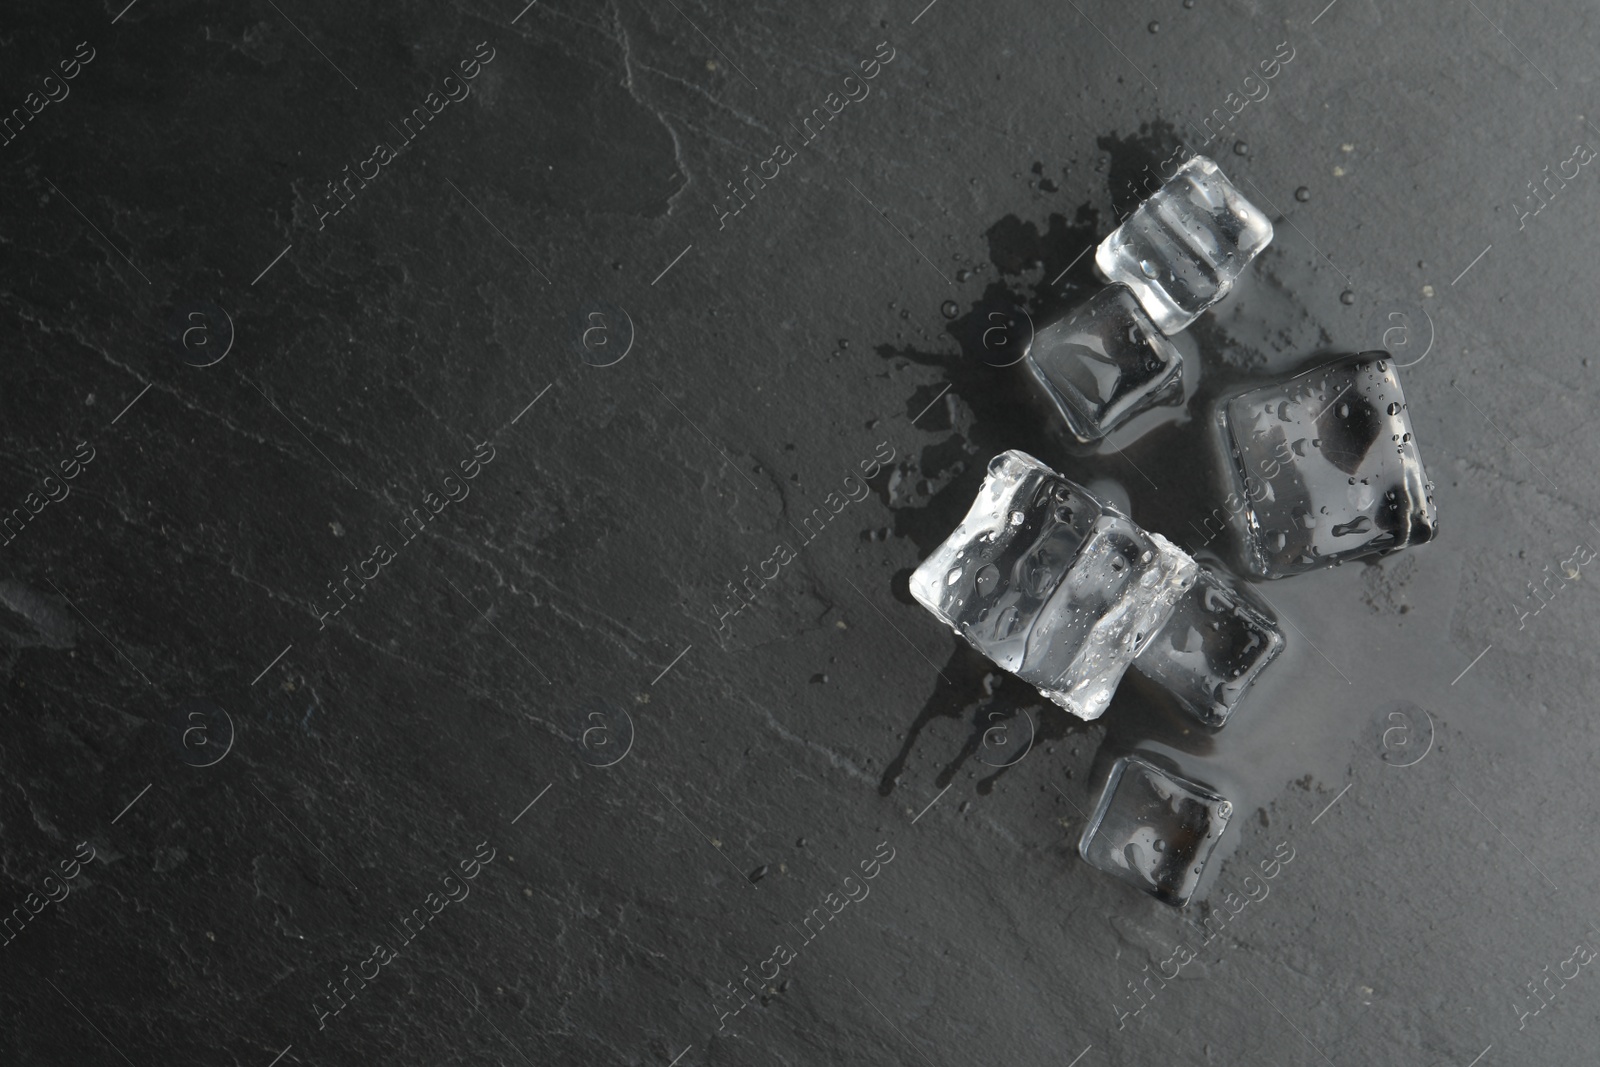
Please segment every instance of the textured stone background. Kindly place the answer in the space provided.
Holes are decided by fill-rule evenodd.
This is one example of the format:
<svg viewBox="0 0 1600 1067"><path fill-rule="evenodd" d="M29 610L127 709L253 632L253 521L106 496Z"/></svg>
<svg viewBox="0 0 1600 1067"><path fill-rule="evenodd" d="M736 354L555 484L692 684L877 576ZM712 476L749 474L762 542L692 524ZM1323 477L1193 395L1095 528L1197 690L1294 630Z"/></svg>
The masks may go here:
<svg viewBox="0 0 1600 1067"><path fill-rule="evenodd" d="M1600 138L1593 80L1600 28L1582 3L1175 0L746 4L685 0L344 3L61 0L10 4L0 16L0 109L19 108L84 41L94 58L0 150L0 511L10 514L85 442L94 458L0 550L0 913L10 914L78 852L94 859L0 949L0 1063L283 1064L1526 1064L1591 1060L1600 978L1567 960L1594 945L1595 616L1591 570L1528 592L1599 537L1593 417L1594 168L1526 220L1530 183ZM1179 540L1229 492L1210 413L1229 388L1383 342L1395 350L1442 517L1440 540L1414 552L1266 586L1291 643L1224 732L1204 737L1137 680L1087 729L998 675L908 600L905 575L960 517L993 453L1020 446L1130 506L1137 521ZM1065 446L1017 374L975 359L974 338L1015 299L1038 318L1091 290L1087 248L1109 231L1142 169L1183 143L1214 156L1277 223L1277 239L1233 297L1189 332L1187 405L1141 419L1096 452ZM1110 760L1135 746L1164 753L1235 798L1238 812L1202 904L1178 914L1078 861L1074 843ZM763 159L883 41L894 59L741 213L719 220L724 184ZM483 41L494 58L343 210L318 221L325 185L365 159ZM894 458L723 630L718 599L875 453ZM716 991L753 971L875 850L893 861L736 1016ZM1295 57L1209 146L1199 124L1285 41ZM494 456L413 541L395 527L486 441ZM406 943L400 921L483 854L469 889ZM325 598L383 542L394 556L337 616ZM1025 759L998 771L982 742L992 725L1037 733ZM1164 967L1183 943L1198 951L1136 1016L1128 984ZM370 965L376 943L395 954L335 1015L327 985Z"/></svg>

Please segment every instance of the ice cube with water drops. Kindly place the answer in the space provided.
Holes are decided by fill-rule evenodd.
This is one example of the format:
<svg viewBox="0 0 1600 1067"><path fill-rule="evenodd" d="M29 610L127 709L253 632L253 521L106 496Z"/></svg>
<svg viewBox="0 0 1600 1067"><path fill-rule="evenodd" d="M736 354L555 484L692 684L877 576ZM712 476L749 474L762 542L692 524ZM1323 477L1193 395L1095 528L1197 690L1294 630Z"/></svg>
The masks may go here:
<svg viewBox="0 0 1600 1067"><path fill-rule="evenodd" d="M1095 261L1099 272L1109 281L1129 286L1160 331L1170 336L1186 327L1208 308L1224 298L1254 256L1269 244L1274 229L1264 213L1243 197L1211 159L1195 155L1097 246Z"/></svg>
<svg viewBox="0 0 1600 1067"><path fill-rule="evenodd" d="M1233 810L1230 802L1206 787L1187 780L1136 754L1117 760L1079 842L1080 856L1094 867L1127 882L1169 904L1181 907L1190 901Z"/></svg>
<svg viewBox="0 0 1600 1067"><path fill-rule="evenodd" d="M1384 351L1342 358L1288 380L1234 397L1222 406L1225 430L1245 492L1246 547L1252 570L1269 577L1286 576L1364 556L1391 552L1431 540L1437 529L1436 507L1418 452L1398 373Z"/></svg>
<svg viewBox="0 0 1600 1067"><path fill-rule="evenodd" d="M1088 300L1037 331L1026 354L1026 366L1059 412L1074 437L1085 444L1101 438L1126 419L1157 403L1181 399L1181 354L1155 326L1127 286L1111 285L1096 291Z"/></svg>
<svg viewBox="0 0 1600 1067"><path fill-rule="evenodd" d="M1010 451L993 458L977 498L959 527L913 572L909 589L921 604L998 665L1039 688L1045 696L1083 720L1102 715L1123 673L1169 616L1178 597L1194 582L1198 569L1194 561L1160 535L1145 532L1125 516L1023 452Z"/></svg>
<svg viewBox="0 0 1600 1067"><path fill-rule="evenodd" d="M1210 569L1202 569L1194 585L1178 599L1173 614L1134 662L1135 669L1173 694L1183 706L1208 727L1222 728L1246 689L1283 648L1284 637L1267 615Z"/></svg>

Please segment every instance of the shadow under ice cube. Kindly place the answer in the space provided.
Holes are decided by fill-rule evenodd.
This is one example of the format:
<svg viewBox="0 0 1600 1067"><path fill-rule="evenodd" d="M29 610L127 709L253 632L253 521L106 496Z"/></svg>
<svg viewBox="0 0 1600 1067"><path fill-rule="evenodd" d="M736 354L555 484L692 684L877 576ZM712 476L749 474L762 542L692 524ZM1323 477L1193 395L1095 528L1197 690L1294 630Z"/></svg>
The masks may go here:
<svg viewBox="0 0 1600 1067"><path fill-rule="evenodd" d="M1405 400L1395 369L1382 351L1348 357L1276 384L1235 397L1224 405L1223 414L1235 461L1245 482L1247 550L1252 570L1269 577L1288 576L1364 556L1391 552L1431 540L1437 529L1437 513L1415 443Z"/></svg>
<svg viewBox="0 0 1600 1067"><path fill-rule="evenodd" d="M1246 689L1282 649L1285 640L1270 619L1208 570L1202 569L1196 583L1178 599L1171 617L1134 662L1134 669L1167 689L1206 726L1221 728Z"/></svg>
<svg viewBox="0 0 1600 1067"><path fill-rule="evenodd" d="M1027 367L1042 386L1078 441L1088 443L1098 439L1136 413L1158 403L1181 397L1181 354L1154 325L1128 287L1113 284L1098 290L1086 301L1037 332L1027 352Z"/></svg>
<svg viewBox="0 0 1600 1067"><path fill-rule="evenodd" d="M909 589L920 603L998 665L1039 688L1045 696L1086 721L1102 714L1126 669L1168 617L1177 598L1193 583L1198 569L1194 561L1160 535L1144 532L1129 519L1024 453L1010 450L991 461L984 484L962 524L913 572Z"/></svg>
<svg viewBox="0 0 1600 1067"><path fill-rule="evenodd" d="M1117 760L1078 846L1081 857L1093 866L1145 891L1163 902L1181 907L1188 903L1233 811L1231 803L1208 789L1166 771L1137 755Z"/></svg>
<svg viewBox="0 0 1600 1067"><path fill-rule="evenodd" d="M1272 223L1231 184L1216 163L1205 157L1193 156L1096 248L1096 267L1108 281L1129 286L1160 331L1170 336L1186 327L1205 310L1225 297L1253 257L1268 245L1273 235Z"/></svg>

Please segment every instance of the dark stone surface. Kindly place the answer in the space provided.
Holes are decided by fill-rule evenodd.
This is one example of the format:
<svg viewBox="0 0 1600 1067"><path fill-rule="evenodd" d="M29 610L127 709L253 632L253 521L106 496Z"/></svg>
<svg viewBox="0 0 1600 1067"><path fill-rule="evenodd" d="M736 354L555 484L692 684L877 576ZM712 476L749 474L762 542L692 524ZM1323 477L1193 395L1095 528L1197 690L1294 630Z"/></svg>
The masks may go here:
<svg viewBox="0 0 1600 1067"><path fill-rule="evenodd" d="M1197 2L623 3L350 3L13 3L0 16L0 110L62 97L12 121L0 208L0 512L25 509L0 552L0 916L24 909L0 948L0 1063L281 1064L1382 1063L1576 1063L1591 1059L1600 986L1575 946L1593 944L1596 605L1589 583L1597 492L1592 403L1594 169L1587 164L1535 215L1529 186L1594 144L1596 25L1584 5ZM1026 449L1213 563L1237 567L1237 536L1197 543L1229 492L1213 412L1218 397L1336 353L1392 348L1442 517L1438 540L1406 554L1261 586L1290 642L1220 733L1204 734L1150 684L1130 676L1103 721L1085 728L998 672L908 601L906 574L957 521L996 451ZM1212 156L1274 219L1278 236L1226 302L1185 334L1186 404L1144 414L1094 450L1067 444L1014 367L981 350L991 311L1022 327L1090 291L1089 247L1138 199L1137 182L1181 141ZM1132 750L1152 752L1232 799L1236 813L1195 906L1178 913L1087 867L1074 845L1107 767ZM402 148L402 123L482 41L494 58ZM1283 41L1294 56L1209 145L1201 125ZM800 127L882 43L894 56L809 144ZM735 1016L717 991L764 966L778 974ZM737 215L725 187L748 167L778 172ZM729 584L764 571L766 585L719 631ZM369 174L336 215L323 194L348 168ZM1183 964L1142 1009L1128 984ZM329 584L361 569L337 615ZM327 988L356 971L337 1015ZM68 83L43 80L91 49Z"/></svg>

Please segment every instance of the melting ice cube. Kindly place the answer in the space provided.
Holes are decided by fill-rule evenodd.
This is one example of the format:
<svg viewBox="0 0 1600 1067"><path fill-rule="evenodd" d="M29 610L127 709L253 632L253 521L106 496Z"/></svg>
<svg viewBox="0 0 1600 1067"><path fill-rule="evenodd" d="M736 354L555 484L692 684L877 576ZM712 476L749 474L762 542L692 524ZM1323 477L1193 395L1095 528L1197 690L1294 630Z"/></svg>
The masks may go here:
<svg viewBox="0 0 1600 1067"><path fill-rule="evenodd" d="M1197 316L1224 297L1253 257L1269 244L1274 230L1266 216L1239 193L1211 159L1194 155L1096 248L1096 266L1107 280L1129 286L1162 333L1172 335L1189 325Z"/></svg>
<svg viewBox="0 0 1600 1067"><path fill-rule="evenodd" d="M1090 865L1140 888L1165 903L1181 907L1189 901L1232 812L1232 804L1209 789L1168 772L1136 754L1117 760L1079 843L1079 853Z"/></svg>
<svg viewBox="0 0 1600 1067"><path fill-rule="evenodd" d="M1159 402L1181 398L1181 354L1154 325L1126 285L1110 285L1096 291L1088 300L1037 332L1027 354L1027 365L1080 443L1097 440L1131 416Z"/></svg>
<svg viewBox="0 0 1600 1067"><path fill-rule="evenodd" d="M980 651L1067 710L1087 720L1102 715L1124 671L1171 614L1176 599L1194 582L1198 569L1194 561L1160 535L1144 532L1126 517L1025 453L1010 450L991 461L983 486L962 524L913 573L909 587L917 600Z"/></svg>
<svg viewBox="0 0 1600 1067"><path fill-rule="evenodd" d="M1171 691L1187 709L1208 726L1221 728L1247 687L1283 647L1284 639L1269 618L1209 570L1202 569L1196 583L1178 599L1172 616L1135 661L1134 668Z"/></svg>
<svg viewBox="0 0 1600 1067"><path fill-rule="evenodd" d="M1281 383L1254 390L1225 402L1223 415L1238 471L1244 480L1246 540L1251 567L1259 574L1279 578L1367 555L1390 552L1432 539L1438 516L1417 450L1398 374L1383 351L1344 358Z"/></svg>

